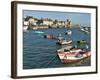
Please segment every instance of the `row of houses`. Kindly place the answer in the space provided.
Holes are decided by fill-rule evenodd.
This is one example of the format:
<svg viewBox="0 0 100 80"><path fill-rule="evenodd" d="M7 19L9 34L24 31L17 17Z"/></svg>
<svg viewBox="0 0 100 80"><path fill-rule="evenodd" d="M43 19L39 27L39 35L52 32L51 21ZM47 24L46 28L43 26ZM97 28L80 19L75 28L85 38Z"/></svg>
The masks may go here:
<svg viewBox="0 0 100 80"><path fill-rule="evenodd" d="M30 18L27 20L24 19L24 25L30 25L28 24L37 25L50 25L50 26L54 24L61 25L65 25L65 21L52 20L47 18L43 18L39 19L35 18Z"/></svg>
<svg viewBox="0 0 100 80"><path fill-rule="evenodd" d="M53 20L48 18L40 18L42 19L35 18L28 16L25 18L24 19L23 24L24 28L29 27L31 27L37 29L35 28L40 26L44 27L42 26L47 27L60 27L58 26L62 27L66 25L67 24L66 21ZM68 24L70 25L69 22Z"/></svg>

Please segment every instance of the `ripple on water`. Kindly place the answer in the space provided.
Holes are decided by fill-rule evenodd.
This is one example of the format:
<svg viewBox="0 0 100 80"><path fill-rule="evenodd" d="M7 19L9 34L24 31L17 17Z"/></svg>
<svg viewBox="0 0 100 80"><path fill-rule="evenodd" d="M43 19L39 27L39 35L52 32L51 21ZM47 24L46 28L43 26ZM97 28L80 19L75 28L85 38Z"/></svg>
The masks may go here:
<svg viewBox="0 0 100 80"><path fill-rule="evenodd" d="M34 34L34 32L32 31L28 31L30 32L24 32L23 35L24 36L23 39L23 69L28 69L43 68L49 68L64 67L69 67L84 66L88 66L92 65L89 63L91 63L90 58L85 60L86 61L82 61L79 63L72 63L62 64L60 60L57 55L57 52L56 51L62 47L60 45L59 47L56 43L56 40L52 40L46 39L43 38L43 34ZM90 35L87 35L80 31L81 30L76 29L72 29L72 36L70 38L74 41L76 41L80 39L85 39L89 44L90 47ZM56 36L58 36L59 33L61 33L63 37L67 39L69 37L67 36L66 36L64 32L66 32L66 29L62 29L64 28L60 29L59 28L57 29L52 29L40 30L44 32L44 34L52 34Z"/></svg>

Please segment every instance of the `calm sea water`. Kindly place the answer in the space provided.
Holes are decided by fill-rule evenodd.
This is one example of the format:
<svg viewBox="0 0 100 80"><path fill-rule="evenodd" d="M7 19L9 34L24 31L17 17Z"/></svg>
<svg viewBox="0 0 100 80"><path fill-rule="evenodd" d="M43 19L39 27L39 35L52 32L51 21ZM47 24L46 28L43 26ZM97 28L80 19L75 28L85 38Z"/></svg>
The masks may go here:
<svg viewBox="0 0 100 80"><path fill-rule="evenodd" d="M56 36L58 36L58 34L60 34L66 39L69 37L65 35L65 33L67 29L63 28L58 28L54 29L49 29L35 30L37 31L41 31L45 33L39 34L40 33L35 33L35 31L34 30L26 32L23 33L23 37L24 35L23 40L24 44L23 45L23 69L28 69L43 68L48 68L63 67L67 67L82 66L90 66L90 57L87 61L79 63L78 63L62 64L60 60L57 55L57 52L55 52L63 46L61 46L56 44L57 41L55 40L46 39L42 36L45 34L52 34ZM90 48L90 35L86 34L78 29L70 29L72 30L72 34L70 38L73 40L73 44L75 44L75 41L82 39L86 40L89 44L89 50Z"/></svg>

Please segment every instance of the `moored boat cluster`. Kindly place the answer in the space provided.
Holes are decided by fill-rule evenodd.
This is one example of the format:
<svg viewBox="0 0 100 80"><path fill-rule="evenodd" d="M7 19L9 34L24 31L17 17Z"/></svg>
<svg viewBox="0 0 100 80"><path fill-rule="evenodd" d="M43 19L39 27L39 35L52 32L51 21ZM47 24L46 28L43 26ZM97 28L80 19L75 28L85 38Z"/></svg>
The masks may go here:
<svg viewBox="0 0 100 80"><path fill-rule="evenodd" d="M69 40L65 40L61 35L60 33L59 36L54 36L50 34L46 34L48 35L44 35L44 38L51 39L55 39L56 41L57 39L56 44L62 46L65 46L63 47L62 48L57 50L57 54L62 63L77 62L78 62L86 58L91 56L91 52L87 49L89 48L88 45L88 44L86 40L81 40L83 39L76 41L76 44L74 45L72 44L74 41L70 39ZM65 35L68 35L70 37L72 33L72 32L73 31L69 30L65 32ZM81 45L85 46L85 50L84 48L80 48L79 45Z"/></svg>

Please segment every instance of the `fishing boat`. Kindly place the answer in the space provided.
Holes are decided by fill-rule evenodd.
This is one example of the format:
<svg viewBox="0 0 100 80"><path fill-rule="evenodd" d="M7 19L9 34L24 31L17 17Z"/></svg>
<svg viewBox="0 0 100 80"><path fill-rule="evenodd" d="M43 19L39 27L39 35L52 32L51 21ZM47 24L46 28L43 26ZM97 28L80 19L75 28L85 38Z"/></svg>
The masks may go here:
<svg viewBox="0 0 100 80"><path fill-rule="evenodd" d="M43 36L45 37L43 38L50 39L57 39L57 37L51 34L47 34Z"/></svg>
<svg viewBox="0 0 100 80"><path fill-rule="evenodd" d="M81 31L84 31L83 27L82 29L81 27Z"/></svg>
<svg viewBox="0 0 100 80"><path fill-rule="evenodd" d="M87 44L87 41L85 40L78 40L77 43L80 44Z"/></svg>
<svg viewBox="0 0 100 80"><path fill-rule="evenodd" d="M86 32L84 33L89 34L90 33L88 29L88 28L83 29L82 27L81 30L81 31Z"/></svg>
<svg viewBox="0 0 100 80"><path fill-rule="evenodd" d="M91 56L91 55L90 51L84 51L80 49L75 49L77 50L71 50L64 52L66 51L58 51L58 55L62 63L76 62L80 62L79 61L84 59L90 56Z"/></svg>
<svg viewBox="0 0 100 80"><path fill-rule="evenodd" d="M86 30L84 32L87 34L91 33L90 32Z"/></svg>
<svg viewBox="0 0 100 80"><path fill-rule="evenodd" d="M71 35L73 33L71 32L73 31L69 30L64 33L67 35Z"/></svg>
<svg viewBox="0 0 100 80"><path fill-rule="evenodd" d="M72 42L72 40L59 40L58 39L57 44L61 45L65 45L73 43Z"/></svg>
<svg viewBox="0 0 100 80"><path fill-rule="evenodd" d="M61 34L58 34L57 39L59 40L63 40L63 38Z"/></svg>

